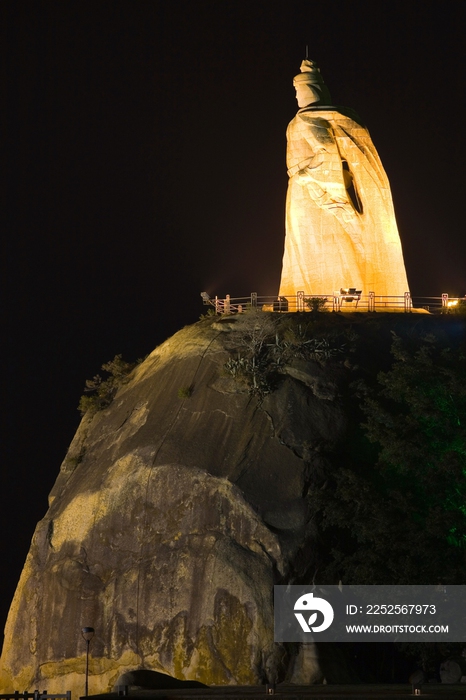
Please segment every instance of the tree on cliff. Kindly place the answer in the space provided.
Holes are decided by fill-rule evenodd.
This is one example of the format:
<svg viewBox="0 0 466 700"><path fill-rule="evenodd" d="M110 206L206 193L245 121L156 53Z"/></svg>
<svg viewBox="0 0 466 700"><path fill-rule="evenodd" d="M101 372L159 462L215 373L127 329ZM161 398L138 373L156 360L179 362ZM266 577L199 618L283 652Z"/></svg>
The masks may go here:
<svg viewBox="0 0 466 700"><path fill-rule="evenodd" d="M402 340L395 336L392 344L393 364L389 371L378 375L377 391L366 391L362 407L365 417L363 426L367 439L378 449L375 461L360 451L352 455L344 468L336 468L327 487L316 496L319 514L325 531L324 539L332 551L323 568L323 576L342 579L347 584L433 584L440 581L451 584L463 582L466 559L466 348L460 342L453 348L431 335L419 340Z"/></svg>
<svg viewBox="0 0 466 700"><path fill-rule="evenodd" d="M86 380L84 391L85 393L81 396L78 408L82 416L89 412L92 414L107 407L111 403L116 392L119 386L126 381L137 363L129 363L123 360L121 354L117 354L113 359L108 362L103 364L101 368L109 375L105 380L98 374L94 376L91 380Z"/></svg>

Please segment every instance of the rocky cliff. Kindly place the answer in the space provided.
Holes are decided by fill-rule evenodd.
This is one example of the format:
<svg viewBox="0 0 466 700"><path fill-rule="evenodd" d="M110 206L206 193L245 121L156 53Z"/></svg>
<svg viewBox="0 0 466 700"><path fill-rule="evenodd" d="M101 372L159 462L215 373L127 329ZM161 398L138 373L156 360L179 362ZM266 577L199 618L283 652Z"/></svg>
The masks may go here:
<svg viewBox="0 0 466 700"><path fill-rule="evenodd" d="M82 693L86 650L79 630L89 624L97 631L91 645L90 694L108 690L122 673L142 667L210 684L251 684L287 679L303 683L320 680L323 672L314 649L292 650L273 644L273 583L308 582L313 573L313 549L316 535L312 517L312 492L324 478L326 466L344 443L347 427L346 388L355 374L348 354L352 322L331 315L333 340L309 340L300 322L268 314L266 324L243 317L208 318L182 330L151 353L120 385L109 407L84 415L50 496L50 509L38 525L9 614L2 659L2 685L5 690L43 687ZM341 348L341 333L348 337Z"/></svg>

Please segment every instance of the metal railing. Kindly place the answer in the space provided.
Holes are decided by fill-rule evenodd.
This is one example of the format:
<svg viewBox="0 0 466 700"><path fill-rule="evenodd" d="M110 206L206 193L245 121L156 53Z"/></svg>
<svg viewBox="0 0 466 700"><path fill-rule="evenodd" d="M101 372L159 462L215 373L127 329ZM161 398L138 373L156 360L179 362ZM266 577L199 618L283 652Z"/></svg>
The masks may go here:
<svg viewBox="0 0 466 700"><path fill-rule="evenodd" d="M402 295L378 295L373 292L365 295L354 289L326 294L318 294L308 295L303 291L298 291L296 295L289 295L285 297L267 296L259 296L255 291L247 297L231 297L228 293L223 299L216 296L211 298L203 292L203 300L205 305L211 305L218 314L231 314L240 313L253 309L285 313L309 311L313 308L336 312L342 312L355 310L368 312L399 311L409 313L414 309L423 309L430 312L438 312L452 310L460 303L466 303L466 298L450 297L447 293L437 297L412 297L410 293L406 292Z"/></svg>

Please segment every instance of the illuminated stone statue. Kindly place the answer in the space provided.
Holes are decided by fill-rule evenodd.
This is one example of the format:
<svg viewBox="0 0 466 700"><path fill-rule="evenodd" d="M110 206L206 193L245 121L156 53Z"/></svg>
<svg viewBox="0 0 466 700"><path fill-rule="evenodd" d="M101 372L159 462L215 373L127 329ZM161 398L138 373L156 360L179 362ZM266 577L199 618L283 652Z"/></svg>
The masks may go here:
<svg viewBox="0 0 466 700"><path fill-rule="evenodd" d="M362 124L357 114L350 109L330 106L330 95L314 61L303 60L300 74L294 78L299 110L287 129L287 163L289 179L286 207L286 234L282 273L279 296L296 295L297 291L304 291L306 295L330 294L341 288L355 287L365 295L372 291L377 295L402 295L409 290L388 179L368 131Z"/></svg>

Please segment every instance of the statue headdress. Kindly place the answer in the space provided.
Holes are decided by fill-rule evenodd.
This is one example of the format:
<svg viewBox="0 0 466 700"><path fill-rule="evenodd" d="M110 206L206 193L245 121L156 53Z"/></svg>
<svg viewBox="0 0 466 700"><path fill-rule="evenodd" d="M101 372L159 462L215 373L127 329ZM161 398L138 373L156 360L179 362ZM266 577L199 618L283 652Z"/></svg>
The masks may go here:
<svg viewBox="0 0 466 700"><path fill-rule="evenodd" d="M320 96L320 102L327 105L331 103L330 93L321 75L320 70L317 65L316 62L306 58L302 62L300 68L300 73L294 77L293 82L294 84L299 83L305 83L311 86L314 91Z"/></svg>

